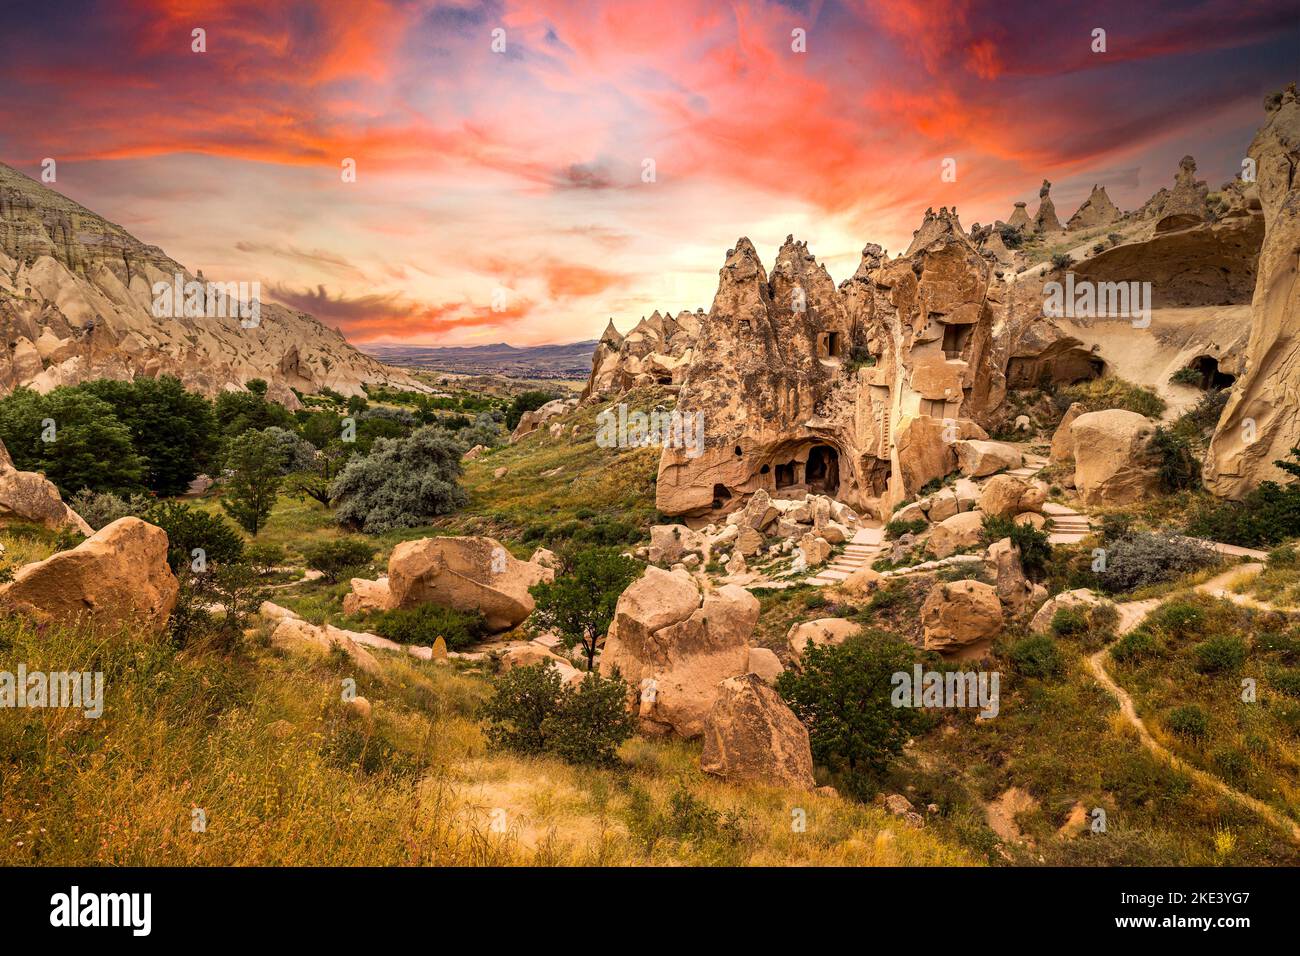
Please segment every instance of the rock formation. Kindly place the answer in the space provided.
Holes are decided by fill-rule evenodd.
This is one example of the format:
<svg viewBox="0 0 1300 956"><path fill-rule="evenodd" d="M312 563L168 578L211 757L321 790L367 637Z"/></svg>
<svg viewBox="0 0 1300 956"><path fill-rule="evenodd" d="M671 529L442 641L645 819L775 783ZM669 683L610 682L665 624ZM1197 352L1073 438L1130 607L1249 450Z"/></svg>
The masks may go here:
<svg viewBox="0 0 1300 956"><path fill-rule="evenodd" d="M155 317L153 285L205 280L103 218L7 166L0 164L0 330L11 347L0 355L0 392L26 385L44 393L57 386L98 378L126 380L139 376L176 375L187 387L212 397L259 377L269 382L268 396L293 408L299 404L292 389L311 394L328 387L345 395L362 395L364 383L427 390L411 377L358 352L338 333L307 314L262 301L257 326L245 328L237 314L207 317L209 307L214 313L225 283L213 283L212 296L203 295L204 317ZM246 277L249 291L258 277Z"/></svg>
<svg viewBox="0 0 1300 956"><path fill-rule="evenodd" d="M1070 426L1075 462L1074 482L1084 504L1090 506L1134 503L1154 493L1158 486L1158 459L1152 447L1156 424L1140 414L1122 409L1110 409L1079 415Z"/></svg>
<svg viewBox="0 0 1300 956"><path fill-rule="evenodd" d="M516 559L496 540L486 537L445 537L421 539L399 543L393 550L388 564L388 584L393 608L407 608L429 603L464 611L478 610L484 615L488 628L494 631L505 631L517 626L531 613L535 605L527 589L534 584L555 579L553 569Z"/></svg>
<svg viewBox="0 0 1300 956"><path fill-rule="evenodd" d="M1209 217L1207 198L1208 190L1206 182L1196 180L1196 164L1194 158L1189 155L1182 157L1176 174L1174 188L1170 191L1158 194L1144 208L1144 212L1156 219L1155 230L1157 234L1200 224Z"/></svg>
<svg viewBox="0 0 1300 956"><path fill-rule="evenodd" d="M749 671L749 639L758 621L759 601L737 585L726 585L702 596L696 581L685 571L670 572L651 566L619 598L599 664L600 673L607 677L617 673L632 686L641 731L655 735L672 734L685 738L698 737L704 730L706 718L719 694L719 682L743 675Z"/></svg>
<svg viewBox="0 0 1300 956"><path fill-rule="evenodd" d="M1117 222L1122 215L1118 208L1111 201L1104 188L1094 184L1090 195L1070 218L1067 224L1067 229L1072 231L1092 228Z"/></svg>
<svg viewBox="0 0 1300 956"><path fill-rule="evenodd" d="M1033 222L1033 228L1035 232L1040 234L1060 232L1064 231L1058 219L1054 204L1049 195L1051 183L1045 179L1039 192L1040 204Z"/></svg>
<svg viewBox="0 0 1300 956"><path fill-rule="evenodd" d="M67 526L87 536L93 535L93 529L63 501L56 487L40 473L17 471L5 445L0 441L0 517L11 516L39 524L51 530L59 530Z"/></svg>
<svg viewBox="0 0 1300 956"><path fill-rule="evenodd" d="M1296 348L1297 321L1300 316L1300 282L1297 278L1297 255L1300 247L1300 104L1294 83L1270 102L1267 120L1254 139L1247 154L1256 163L1258 194L1265 225L1252 304L1250 332L1245 355L1245 368L1220 419L1206 459L1204 478L1207 487L1217 494L1239 499L1263 480L1280 480L1284 475L1272 462L1286 458L1291 448L1300 445L1300 356Z"/></svg>
<svg viewBox="0 0 1300 956"><path fill-rule="evenodd" d="M1032 228L1032 221L1027 212L1027 202L1019 201L1014 204L1013 212L1006 224L1020 230L1023 232L1029 232Z"/></svg>
<svg viewBox="0 0 1300 956"><path fill-rule="evenodd" d="M24 566L15 572L12 582L0 587L0 604L42 621L73 625L92 622L103 627L127 626L155 634L164 630L179 593L179 583L167 564L168 536L163 530L134 517L124 517L111 523L73 549L55 553L47 559Z"/></svg>
<svg viewBox="0 0 1300 956"><path fill-rule="evenodd" d="M978 581L965 580L935 585L922 606L921 613L925 649L949 654L994 637L1002 631L1002 606L995 587Z"/></svg>
<svg viewBox="0 0 1300 956"><path fill-rule="evenodd" d="M624 336L618 332L611 319L595 350L590 378L581 395L583 400L622 393L632 388L655 385L671 387L679 386L692 359L692 346L703 320L703 310L694 313L683 311L674 318L656 311L648 319L643 317L637 325Z"/></svg>
<svg viewBox="0 0 1300 956"><path fill-rule="evenodd" d="M747 781L810 790L815 787L808 731L777 693L754 674L746 674L721 681L718 695L704 725L700 769L728 781Z"/></svg>

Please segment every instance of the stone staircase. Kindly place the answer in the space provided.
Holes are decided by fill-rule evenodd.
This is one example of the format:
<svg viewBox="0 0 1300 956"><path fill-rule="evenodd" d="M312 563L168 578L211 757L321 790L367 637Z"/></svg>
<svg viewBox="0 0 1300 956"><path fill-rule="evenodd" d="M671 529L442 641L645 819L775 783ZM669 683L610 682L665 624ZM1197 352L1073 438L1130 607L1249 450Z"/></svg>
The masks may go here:
<svg viewBox="0 0 1300 956"><path fill-rule="evenodd" d="M838 583L844 580L853 572L864 566L869 567L886 548L884 541L884 527L878 523L860 529L846 545L845 550L806 582L815 586L823 586Z"/></svg>
<svg viewBox="0 0 1300 956"><path fill-rule="evenodd" d="M1042 456L1029 453L1024 453L1024 464L1022 467L1008 470L1007 474L1027 479L1033 477L1042 468L1048 464L1048 459Z"/></svg>
<svg viewBox="0 0 1300 956"><path fill-rule="evenodd" d="M1041 512L1052 521L1052 527L1048 539L1051 544L1075 544L1091 533L1092 528L1089 517L1066 506L1051 502L1046 502Z"/></svg>

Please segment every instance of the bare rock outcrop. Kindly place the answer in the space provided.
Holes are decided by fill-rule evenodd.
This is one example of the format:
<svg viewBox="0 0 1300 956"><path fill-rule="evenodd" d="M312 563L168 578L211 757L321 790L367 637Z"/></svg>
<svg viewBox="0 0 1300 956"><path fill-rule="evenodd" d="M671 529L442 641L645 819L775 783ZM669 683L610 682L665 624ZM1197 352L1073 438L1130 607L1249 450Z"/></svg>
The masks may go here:
<svg viewBox="0 0 1300 956"><path fill-rule="evenodd" d="M1196 180L1196 162L1189 154L1181 159L1175 178L1174 188L1167 194L1154 212L1156 220L1155 230L1157 234L1200 224L1210 217L1207 200L1208 188L1206 182Z"/></svg>
<svg viewBox="0 0 1300 956"><path fill-rule="evenodd" d="M1122 409L1110 409L1084 414L1075 419L1070 430L1073 442L1075 466L1075 486L1085 505L1093 506L1131 503L1151 495L1158 487L1158 460L1152 445L1157 423L1137 413Z"/></svg>
<svg viewBox="0 0 1300 956"><path fill-rule="evenodd" d="M1122 214L1109 198L1104 187L1094 184L1089 196L1067 222L1067 230L1082 230L1110 224L1119 221Z"/></svg>
<svg viewBox="0 0 1300 956"><path fill-rule="evenodd" d="M1060 232L1064 231L1056 212L1054 204L1050 196L1051 183L1044 178L1039 194L1040 204L1033 222L1033 230L1040 234Z"/></svg>
<svg viewBox="0 0 1300 956"><path fill-rule="evenodd" d="M426 538L399 543L391 554L388 567L388 584L393 608L405 608L430 603L465 611L478 610L483 614L488 627L494 631L505 631L517 626L531 613L535 605L527 588L540 582L554 580L554 571L541 565L516 559L494 538L472 536L460 537Z"/></svg>
<svg viewBox="0 0 1300 956"><path fill-rule="evenodd" d="M51 530L59 530L66 527L72 528L87 536L93 535L93 529L63 501L56 487L40 473L19 471L10 464L0 463L0 517L9 515L39 524Z"/></svg>
<svg viewBox="0 0 1300 956"><path fill-rule="evenodd" d="M824 618L792 625L786 638L793 664L798 669L809 646L838 645L861 632L862 628L857 622L842 618Z"/></svg>
<svg viewBox="0 0 1300 956"><path fill-rule="evenodd" d="M125 517L112 522L73 549L57 553L44 560L23 566L14 575L13 581L0 588L0 604L36 618L68 625L87 620L106 626L129 625L155 634L163 630L179 596L179 583L167 564L168 538L165 531L134 517Z"/></svg>
<svg viewBox="0 0 1300 956"><path fill-rule="evenodd" d="M721 681L718 695L704 724L700 765L702 771L729 781L743 781L809 790L815 787L808 731L777 693L756 674L746 674Z"/></svg>
<svg viewBox="0 0 1300 956"><path fill-rule="evenodd" d="M1211 442L1204 470L1205 485L1216 494L1239 499L1264 480L1280 480L1285 476L1272 462L1285 459L1291 448L1300 445L1300 404L1295 391L1300 378L1300 351L1296 347L1296 322L1300 312L1300 282L1297 278L1297 252L1300 246L1300 102L1294 84L1268 102L1269 116L1249 148L1248 155L1256 163L1258 191L1264 219L1264 240L1259 256L1244 374L1238 379Z"/></svg>
<svg viewBox="0 0 1300 956"><path fill-rule="evenodd" d="M1002 630L1002 604L994 587L979 581L965 580L949 583L936 584L921 607L921 614L925 648L947 654L962 650L970 645L993 638Z"/></svg>
<svg viewBox="0 0 1300 956"><path fill-rule="evenodd" d="M704 730L705 721L718 695L720 681L746 674L749 669L749 640L758 621L759 601L747 591L735 585L726 585L702 596L695 580L685 571L670 572L651 566L621 594L599 664L600 673L607 677L617 673L634 688L641 731L656 735L674 734L684 738L698 737Z"/></svg>

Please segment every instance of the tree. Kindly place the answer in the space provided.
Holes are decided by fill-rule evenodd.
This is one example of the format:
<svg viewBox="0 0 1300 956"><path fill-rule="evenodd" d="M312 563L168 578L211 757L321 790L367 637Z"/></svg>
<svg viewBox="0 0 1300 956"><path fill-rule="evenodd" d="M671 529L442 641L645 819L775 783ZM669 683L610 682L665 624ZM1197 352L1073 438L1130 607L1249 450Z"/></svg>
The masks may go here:
<svg viewBox="0 0 1300 956"><path fill-rule="evenodd" d="M261 431L247 431L229 441L225 454L226 479L225 484L227 494L221 500L222 507L246 532L255 537L263 526L276 501L281 483L282 453L274 436Z"/></svg>
<svg viewBox="0 0 1300 956"><path fill-rule="evenodd" d="M290 494L300 499L310 498L327 507L331 504L331 487L351 451L342 443L336 441L317 453L310 465L306 469L295 472L288 477L286 487Z"/></svg>
<svg viewBox="0 0 1300 956"><path fill-rule="evenodd" d="M619 596L641 572L641 563L622 555L618 548L592 548L583 550L568 550L563 554L561 572L552 583L541 582L529 588L536 605L531 619L536 628L556 631L567 648L581 646L586 656L589 671L593 666L598 643L609 629Z"/></svg>
<svg viewBox="0 0 1300 956"><path fill-rule="evenodd" d="M100 380L84 383L81 388L110 404L116 417L129 429L133 445L144 466L144 483L158 495L177 495L183 493L194 478L210 464L217 450L218 436L213 406L204 396L186 390L178 378L162 376L156 379L141 378L131 382Z"/></svg>
<svg viewBox="0 0 1300 956"><path fill-rule="evenodd" d="M222 392L216 400L215 414L221 434L230 439L249 430L259 430L274 426L291 429L294 423L293 416L281 404L266 401L266 382L256 379L246 382L246 392Z"/></svg>
<svg viewBox="0 0 1300 956"><path fill-rule="evenodd" d="M331 495L338 507L336 519L340 524L373 533L418 526L464 505L469 498L457 482L463 472L461 460L464 448L435 426L424 426L403 439L379 439L369 455L352 457L332 485Z"/></svg>
<svg viewBox="0 0 1300 956"><path fill-rule="evenodd" d="M558 669L545 662L531 666L515 667L497 679L494 696L485 705L484 714L488 722L488 737L493 746L529 755L551 753L572 764L605 765L614 762L617 748L634 733L635 719L626 707L628 688L620 678L604 678L594 672L588 672L576 688L564 686Z"/></svg>
<svg viewBox="0 0 1300 956"><path fill-rule="evenodd" d="M244 557L244 543L235 527L222 517L178 502L157 502L143 515L144 519L167 532L169 547L168 562L174 572L193 565L195 548L203 551L203 563L208 565L236 563Z"/></svg>
<svg viewBox="0 0 1300 956"><path fill-rule="evenodd" d="M142 489L143 464L133 445L130 431L115 415L112 405L81 388L64 386L44 396L28 389L20 389L0 402L0 434L18 469L43 471L66 499L82 489L127 494Z"/></svg>
<svg viewBox="0 0 1300 956"><path fill-rule="evenodd" d="M868 790L866 776L883 771L894 756L900 752L919 719L915 708L892 706L892 674L910 671L913 661L912 649L894 635L876 631L854 636L841 645L808 645L801 662L802 672L786 671L777 679L777 690L808 728L813 758L819 763L845 773L849 789L862 797Z"/></svg>
<svg viewBox="0 0 1300 956"><path fill-rule="evenodd" d="M514 398L507 412L505 422L506 428L510 431L514 430L525 412L535 410L555 399L557 395L551 391L531 390L522 393Z"/></svg>

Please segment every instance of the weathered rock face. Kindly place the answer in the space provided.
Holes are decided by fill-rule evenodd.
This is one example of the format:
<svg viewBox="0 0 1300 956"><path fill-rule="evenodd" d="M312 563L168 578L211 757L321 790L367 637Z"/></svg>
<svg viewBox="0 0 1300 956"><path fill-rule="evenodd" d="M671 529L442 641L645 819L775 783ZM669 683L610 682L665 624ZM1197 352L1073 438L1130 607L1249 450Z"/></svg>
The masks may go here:
<svg viewBox="0 0 1300 956"><path fill-rule="evenodd" d="M352 633L329 625L315 625L292 614L281 617L270 637L272 645L297 653L304 652L322 654L328 654L336 648L340 650L359 668L368 674L377 674L381 668L372 654L353 639Z"/></svg>
<svg viewBox="0 0 1300 956"><path fill-rule="evenodd" d="M704 724L700 766L703 771L729 781L744 781L810 790L815 786L808 731L777 693L753 673L721 681L718 695Z"/></svg>
<svg viewBox="0 0 1300 956"><path fill-rule="evenodd" d="M1002 606L994 587L977 581L967 580L936 584L928 596L921 609L925 648L943 653L955 652L975 643L995 637L1002 629Z"/></svg>
<svg viewBox="0 0 1300 956"><path fill-rule="evenodd" d="M1016 448L999 442L975 440L962 440L954 443L958 465L963 475L974 478L987 476L1004 469L1020 468L1023 463L1023 454Z"/></svg>
<svg viewBox="0 0 1300 956"><path fill-rule="evenodd" d="M990 545L988 556L996 571L996 593L1002 604L1017 613L1030 606L1047 598L1046 588L1029 581L1024 572L1019 549L1012 543L1010 538L1005 538Z"/></svg>
<svg viewBox="0 0 1300 956"><path fill-rule="evenodd" d="M1063 416L1052 438L1050 449L1050 462L1055 463L1062 463L1073 460L1073 440L1070 430L1073 423L1078 417L1087 411L1082 403L1074 402L1069 407Z"/></svg>
<svg viewBox="0 0 1300 956"><path fill-rule="evenodd" d="M1251 310L1250 334L1246 348L1245 371L1236 383L1209 448L1204 473L1205 485L1216 494L1239 499L1264 480L1280 480L1284 475L1272 462L1285 459L1291 448L1300 445L1300 401L1297 397L1297 384L1300 380L1300 355L1295 346L1296 324L1300 311L1300 282L1297 278L1297 251L1300 245L1300 125L1300 104L1294 84L1270 103L1269 116L1247 152L1256 163L1259 198L1263 212L1265 230Z"/></svg>
<svg viewBox="0 0 1300 956"><path fill-rule="evenodd" d="M1113 602L1088 589L1075 589L1055 595L1041 606L1030 621L1030 630L1034 633L1050 633L1052 621L1057 612L1064 609L1076 609L1087 611L1100 606L1113 606Z"/></svg>
<svg viewBox="0 0 1300 956"><path fill-rule="evenodd" d="M1014 210L1006 224L1027 233L1032 228L1032 221L1027 212L1027 203L1022 201L1014 202Z"/></svg>
<svg viewBox="0 0 1300 956"><path fill-rule="evenodd" d="M1090 195L1068 221L1067 230L1082 230L1117 222L1121 217L1121 213L1109 198L1104 187L1094 184Z"/></svg>
<svg viewBox="0 0 1300 956"><path fill-rule="evenodd" d="M1155 232L1160 233L1193 226L1205 221L1209 214L1207 200L1208 188L1205 182L1196 180L1196 164L1194 158L1187 154L1180 162L1173 190L1165 195L1153 211L1156 219Z"/></svg>
<svg viewBox="0 0 1300 956"><path fill-rule="evenodd" d="M794 665L798 668L806 651L809 646L839 645L849 638L861 632L861 625L856 622L842 618L825 618L793 625L787 634L787 642Z"/></svg>
<svg viewBox="0 0 1300 956"><path fill-rule="evenodd" d="M554 580L554 571L543 566L515 559L498 541L485 537L447 537L422 539L399 543L389 557L388 578L393 608L407 608L430 602L463 611L478 610L482 612L489 628L495 631L509 630L521 623L536 606L527 588L540 582Z"/></svg>
<svg viewBox="0 0 1300 956"><path fill-rule="evenodd" d="M1047 488L1044 483L1027 481L1012 475L996 475L987 482L981 492L978 501L978 509L986 514L1000 517L1013 516L1023 513L1040 511L1047 497Z"/></svg>
<svg viewBox="0 0 1300 956"><path fill-rule="evenodd" d="M928 546L935 557L940 559L948 557L955 553L974 547L981 542L982 532L983 513L977 510L956 514L938 523L931 529L928 541Z"/></svg>
<svg viewBox="0 0 1300 956"><path fill-rule="evenodd" d="M600 673L608 677L617 672L637 691L637 708L642 732L692 738L701 734L721 681L746 674L749 668L749 639L758 621L759 603L747 590L728 584L702 597L691 575L682 571L667 572L652 566L620 596L600 661Z"/></svg>
<svg viewBox="0 0 1300 956"><path fill-rule="evenodd" d="M127 624L156 634L164 629L179 594L179 584L167 564L168 537L163 530L132 516L116 520L71 550L59 552L42 561L27 565L17 571L12 582L0 588L0 604L40 619L72 624L87 619L106 626Z"/></svg>
<svg viewBox="0 0 1300 956"><path fill-rule="evenodd" d="M618 332L611 319L595 350L591 375L580 397L584 400L619 394L636 387L663 386L675 391L681 383L692 358L692 346L704 319L703 310L693 313L684 311L673 317L656 311L648 319L644 318L625 336Z"/></svg>
<svg viewBox="0 0 1300 956"><path fill-rule="evenodd" d="M341 335L305 313L262 301L258 326L245 329L239 317L154 317L154 283L172 286L178 273L183 283L198 279L155 247L146 245L117 226L7 166L0 164L0 331L13 348L0 355L0 392L26 385L44 393L57 386L100 378L123 380L169 374L210 397L259 377L270 384L267 396L294 409L299 404L291 388L311 394L327 387L346 395L363 395L363 383L428 391L406 373L388 367L354 349ZM259 277L242 277L248 285Z"/></svg>
<svg viewBox="0 0 1300 956"><path fill-rule="evenodd" d="M569 411L577 404L576 400L556 399L536 409L524 412L509 439L509 443L513 444L527 435L535 431L548 421Z"/></svg>
<svg viewBox="0 0 1300 956"><path fill-rule="evenodd" d="M75 512L63 502L56 487L41 474L34 472L22 472L14 468L6 450L0 445L4 460L0 462L0 516L11 515L18 518L40 524L52 530L70 527L87 536L93 534L93 529Z"/></svg>
<svg viewBox="0 0 1300 956"><path fill-rule="evenodd" d="M1044 180L1040 192L1040 204L1033 223L1034 231L1041 234L1065 231L1058 219L1054 204L1049 195L1051 184L1048 180Z"/></svg>
<svg viewBox="0 0 1300 956"><path fill-rule="evenodd" d="M344 614L353 615L374 611L383 611L393 609L394 601L387 577L382 577L375 581L359 578L351 578L351 592L344 596L342 607Z"/></svg>
<svg viewBox="0 0 1300 956"><path fill-rule="evenodd" d="M1085 505L1125 504L1139 500L1155 492L1158 485L1158 460L1151 446L1157 424L1141 415L1124 409L1110 409L1105 411L1087 413L1076 418L1070 427L1074 448L1075 470L1075 486Z"/></svg>

